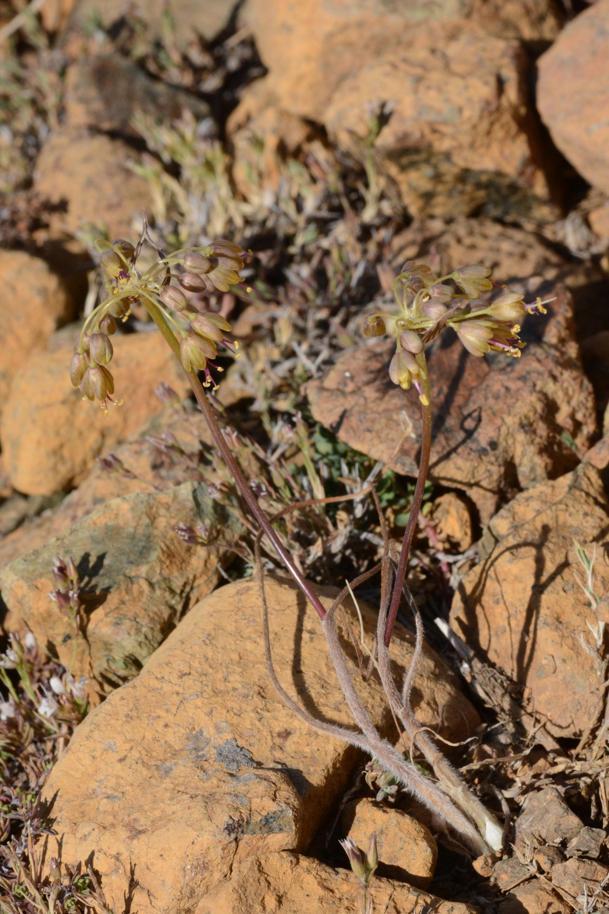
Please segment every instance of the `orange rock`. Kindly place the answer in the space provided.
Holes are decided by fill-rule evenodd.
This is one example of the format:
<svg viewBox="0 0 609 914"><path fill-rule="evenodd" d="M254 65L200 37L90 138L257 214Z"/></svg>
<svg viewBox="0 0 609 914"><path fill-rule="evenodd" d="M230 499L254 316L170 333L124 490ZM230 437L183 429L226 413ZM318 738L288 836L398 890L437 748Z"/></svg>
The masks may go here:
<svg viewBox="0 0 609 914"><path fill-rule="evenodd" d="M45 796L54 799L54 826L63 843L63 860L76 862L93 851L110 907L119 906L129 883L130 867L138 874L134 906L142 914L191 910L250 857L283 849L303 850L346 785L357 756L346 744L311 729L279 701L266 669L260 629L261 606L258 583L250 580L224 585L192 609L147 663L138 677L113 693L80 726L46 783ZM330 661L319 622L293 585L283 580L267 579L274 661L281 682L312 714L346 725L352 725ZM417 714L421 722L446 733L446 726L465 736L477 717L439 658L426 649L416 687ZM377 682L371 677L360 691L376 723L392 733L394 726ZM412 655L411 640L400 632L394 646L395 663L402 669ZM362 607L368 634L375 623L373 611ZM341 638L346 639L345 616L339 615Z"/></svg>
<svg viewBox="0 0 609 914"><path fill-rule="evenodd" d="M115 336L113 343L115 351L112 365L117 397L123 403L103 413L96 404L81 401L80 395L71 386L69 376L71 347L64 345L54 351L32 355L15 377L0 425L6 471L15 489L28 494L51 494L77 484L88 471L96 457L119 441L138 432L163 406L153 392L161 380L166 381L181 395L187 390L187 383L172 354L158 332Z"/></svg>
<svg viewBox="0 0 609 914"><path fill-rule="evenodd" d="M575 899L582 897L597 897L602 892L609 878L609 868L597 861L573 858L564 862L558 863L552 867L551 874L552 884L569 896Z"/></svg>
<svg viewBox="0 0 609 914"><path fill-rule="evenodd" d="M439 534L442 538L450 541L462 552L467 550L473 544L473 530L470 512L464 501L454 493L445 493L433 501L433 518Z"/></svg>
<svg viewBox="0 0 609 914"><path fill-rule="evenodd" d="M276 914L361 914L364 897L363 889L351 872L344 870L335 870L314 859L293 853L283 852L269 855L253 860L236 871L230 881L207 896L198 905L194 914L252 914L263 911ZM475 908L465 904L442 900L405 884L373 876L367 893L371 903L370 911L386 914L417 914L424 911L432 911L438 914L473 914Z"/></svg>
<svg viewBox="0 0 609 914"><path fill-rule="evenodd" d="M216 585L218 550L213 547L191 546L181 540L175 529L179 522L193 525L200 521L201 493L195 483L185 483L162 492L151 491L136 493L107 501L66 532L5 566L0 573L0 589L6 612L3 625L9 630L20 630L25 626L34 633L39 644L50 646L64 666L75 676L92 676L98 684L92 691L104 690L133 676L190 605L206 595ZM51 600L49 594L58 586L51 573L56 556L75 561L81 581L84 628L76 623L70 612Z"/></svg>
<svg viewBox="0 0 609 914"><path fill-rule="evenodd" d="M270 81L277 93L281 105L285 110L315 120L322 120L325 109L335 93L340 93L343 83L361 67L373 62L387 51L416 44L416 34L433 33L437 25L457 23L462 32L481 17L493 32L542 37L542 33L548 36L556 32L559 23L542 0L524 3L511 1L507 3L466 0L444 0L431 4L424 0L414 0L408 3L388 3L381 0L248 0L240 14L241 23L252 30L262 59L270 71Z"/></svg>
<svg viewBox="0 0 609 914"><path fill-rule="evenodd" d="M572 907L553 892L548 882L541 879L533 878L512 888L507 897L498 904L498 914L570 914Z"/></svg>
<svg viewBox="0 0 609 914"><path fill-rule="evenodd" d="M134 173L127 165L138 157L127 144L100 134L92 134L83 129L63 127L52 132L39 154L34 175L35 189L39 194L66 211L55 213L52 223L53 232L73 234L90 224L107 230L111 238L130 236L135 218L141 221L152 203L149 186L144 178Z"/></svg>
<svg viewBox="0 0 609 914"><path fill-rule="evenodd" d="M535 126L528 112L527 61L518 39L523 34L554 34L558 24L540 0L531 4L475 2L471 0L446 0L440 3L415 2L391 4L367 0L248 0L241 15L242 23L253 31L262 58L269 71L263 89L276 97L279 109L320 123L343 144L351 146L356 135L360 153L379 103L385 103L392 114L376 145L384 164L396 176L407 205L416 212L424 211L434 193L433 183L425 187L425 168L445 172L446 192L453 200L470 194L475 171L489 193L496 175L513 178L525 188L545 192L545 181L537 163ZM418 152L423 161L412 161ZM504 180L501 193L509 191Z"/></svg>
<svg viewBox="0 0 609 914"><path fill-rule="evenodd" d="M575 18L564 28L551 48L538 61L537 103L541 116L558 148L587 181L604 191L609 193L609 157L606 151L609 145L609 124L605 115L605 87L609 79L609 59L606 53L606 35L609 24L609 0L599 0Z"/></svg>
<svg viewBox="0 0 609 914"><path fill-rule="evenodd" d="M434 875L437 858L437 844L427 828L411 816L401 810L377 804L368 798L358 801L347 813L347 818L352 818L352 822L348 830L348 835L362 850L367 851L372 835L376 835L380 867L379 874L422 888L426 888Z"/></svg>
<svg viewBox="0 0 609 914"><path fill-rule="evenodd" d="M515 846L522 856L538 846L544 849L565 845L579 835L583 827L583 822L569 807L558 789L551 786L533 792L527 795L524 801L523 808L515 824Z"/></svg>
<svg viewBox="0 0 609 914"><path fill-rule="evenodd" d="M553 736L576 737L596 722L602 706L604 691L604 668L590 629L596 630L599 624L609 622L609 568L603 554L593 543L605 541L609 508L599 472L585 462L578 469L554 481L544 483L517 496L493 518L481 541L480 563L465 576L454 599L450 622L469 646L524 686L533 706ZM593 611L580 583L584 572L574 552L578 543L583 545L590 556L595 555L594 580L600 603Z"/></svg>
<svg viewBox="0 0 609 914"><path fill-rule="evenodd" d="M118 496L164 489L182 482L200 480L199 463L201 449L210 445L211 439L204 417L188 400L178 406L165 408L137 435L103 454L93 465L81 484L55 507L25 521L0 539L0 568L12 560L45 544L51 538L64 535L80 520L102 504ZM105 468L103 458L118 458L125 470ZM27 514L26 506L37 500L33 497L14 496L24 503L23 512ZM165 451L162 447L163 437L170 444Z"/></svg>
<svg viewBox="0 0 609 914"><path fill-rule="evenodd" d="M408 30L408 43L391 48L353 66L337 88L323 114L324 125L341 145L349 146L351 134L364 139L369 131L372 102L387 103L392 114L374 146L377 152L391 160L407 181L412 154L419 150L432 150L436 156L448 155L457 176L459 170L498 172L544 190L544 180L532 161L531 142L524 128L527 114L526 60L519 43L491 36L473 23L430 23Z"/></svg>
<svg viewBox="0 0 609 914"><path fill-rule="evenodd" d="M13 377L32 351L43 348L55 329L75 316L78 303L58 275L52 272L44 261L21 251L0 251L0 416L4 407Z"/></svg>
<svg viewBox="0 0 609 914"><path fill-rule="evenodd" d="M519 488L527 488L572 469L588 447L596 427L592 388L582 371L570 333L571 303L563 292L553 306L553 318L546 324L544 344L531 343L518 361L501 357L486 360L467 355L455 336L448 332L428 353L434 423L431 478L448 486L464 488L479 509L483 522L488 520L501 502ZM387 371L393 349L391 343L375 341L344 352L321 380L315 380L306 385L313 418L335 431L341 440L405 475L416 475L420 428L420 411L416 394L408 394L389 382Z"/></svg>

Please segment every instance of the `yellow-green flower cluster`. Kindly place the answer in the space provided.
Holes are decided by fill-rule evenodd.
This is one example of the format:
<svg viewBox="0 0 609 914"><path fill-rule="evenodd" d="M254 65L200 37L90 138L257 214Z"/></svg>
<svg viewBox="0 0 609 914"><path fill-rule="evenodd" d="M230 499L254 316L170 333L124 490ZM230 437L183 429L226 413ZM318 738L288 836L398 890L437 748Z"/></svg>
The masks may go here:
<svg viewBox="0 0 609 914"><path fill-rule="evenodd" d="M117 330L117 321L127 321L135 304L142 305L160 328L188 373L204 372L206 386L214 384L212 370L221 348L236 352L237 344L232 337L230 322L209 308L209 303L201 298L215 292L223 293L242 281L241 273L246 261L246 253L231 241L219 240L205 246L158 257L143 273L138 270L137 263L141 245L136 248L129 242L118 239L102 256L100 262L108 295L87 318L82 331L78 348L73 357L70 370L72 384L79 389L84 398L99 401L104 409L113 402L114 380L108 367L114 353L110 337Z"/></svg>
<svg viewBox="0 0 609 914"><path fill-rule="evenodd" d="M365 323L364 334L370 337L389 335L395 340L396 348L389 367L389 376L394 383L405 389L415 388L423 405L429 405L430 391L425 348L447 327L452 328L465 348L473 355L479 357L493 351L519 358L524 344L519 336L522 322L527 313L545 313L545 301L540 299L528 305L520 292L506 288L495 289L489 268L478 265L464 267L444 276L436 276L428 265L420 261L407 265L397 278L394 287L395 305L390 309L372 314Z"/></svg>

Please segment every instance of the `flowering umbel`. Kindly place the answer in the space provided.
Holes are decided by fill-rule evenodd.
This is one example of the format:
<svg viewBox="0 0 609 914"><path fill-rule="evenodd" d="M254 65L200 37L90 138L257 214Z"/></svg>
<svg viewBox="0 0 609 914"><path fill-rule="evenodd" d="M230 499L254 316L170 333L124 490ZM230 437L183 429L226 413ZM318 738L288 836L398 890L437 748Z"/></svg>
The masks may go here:
<svg viewBox="0 0 609 914"><path fill-rule="evenodd" d="M371 337L389 335L395 340L396 349L389 366L389 375L392 381L406 390L414 386L423 405L429 406L430 391L425 348L447 327L452 328L465 348L474 356L481 357L491 351L502 352L513 357L519 357L524 344L520 338L521 322L527 314L544 313L548 300L537 299L534 303L526 303L520 292L506 288L495 289L489 268L478 265L464 267L444 276L436 276L428 265L422 262L407 264L394 283L395 306L389 310L375 313L368 317L364 330L365 335Z"/></svg>
<svg viewBox="0 0 609 914"><path fill-rule="evenodd" d="M114 380L109 367L114 352L110 336L115 333L118 321L126 321L134 305L141 305L160 328L188 373L204 372L206 387L214 384L212 369L221 370L215 363L221 348L235 353L239 345L232 337L230 323L202 302L202 295L208 296L214 292L225 292L242 281L242 271L247 258L246 252L231 242L220 239L208 245L179 251L167 256L160 255L143 273L138 270L137 263L142 244L135 247L128 241L116 240L101 257L100 264L108 294L85 321L78 346L70 365L70 375L73 386L79 389L84 398L99 401L104 409L114 401Z"/></svg>

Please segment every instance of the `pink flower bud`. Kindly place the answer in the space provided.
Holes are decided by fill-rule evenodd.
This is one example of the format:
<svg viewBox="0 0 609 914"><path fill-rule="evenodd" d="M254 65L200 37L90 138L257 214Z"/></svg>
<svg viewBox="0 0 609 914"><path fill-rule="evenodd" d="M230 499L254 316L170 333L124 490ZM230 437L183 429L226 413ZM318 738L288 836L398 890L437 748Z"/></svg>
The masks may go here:
<svg viewBox="0 0 609 914"><path fill-rule="evenodd" d="M185 269L188 271L204 273L209 273L214 266L213 260L196 252L190 252L185 256L183 261Z"/></svg>
<svg viewBox="0 0 609 914"><path fill-rule="evenodd" d="M423 342L418 334L409 330L405 330L400 335L399 339L402 347L409 352L415 354L420 353L423 349Z"/></svg>
<svg viewBox="0 0 609 914"><path fill-rule="evenodd" d="M113 355L113 348L109 337L103 333L95 333L90 336L89 345L90 357L96 363L100 365L108 364L111 360Z"/></svg>
<svg viewBox="0 0 609 914"><path fill-rule="evenodd" d="M88 366L88 361L85 355L81 352L75 352L72 358L70 366L70 377L72 385L75 387L79 386L86 371Z"/></svg>
<svg viewBox="0 0 609 914"><path fill-rule="evenodd" d="M199 292L210 291L213 286L210 287L210 283L206 276L196 273L190 272L186 272L179 277L180 284L187 290L193 292Z"/></svg>
<svg viewBox="0 0 609 914"><path fill-rule="evenodd" d="M174 286L166 286L162 291L159 296L160 299L166 306L175 311L180 312L186 309L188 305L186 297L181 290Z"/></svg>
<svg viewBox="0 0 609 914"><path fill-rule="evenodd" d="M116 322L112 316L113 315L108 314L101 319L99 325L100 331L108 335L111 335L115 333L117 328Z"/></svg>
<svg viewBox="0 0 609 914"><path fill-rule="evenodd" d="M447 308L443 303L433 298L422 305L423 314L428 318L434 321L440 320L447 312Z"/></svg>

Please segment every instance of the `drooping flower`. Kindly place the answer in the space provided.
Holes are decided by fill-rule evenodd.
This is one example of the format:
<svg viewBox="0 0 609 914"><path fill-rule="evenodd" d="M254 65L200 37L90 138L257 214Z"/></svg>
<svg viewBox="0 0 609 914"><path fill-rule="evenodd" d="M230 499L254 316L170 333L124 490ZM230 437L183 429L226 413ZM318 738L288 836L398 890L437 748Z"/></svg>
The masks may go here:
<svg viewBox="0 0 609 914"><path fill-rule="evenodd" d="M100 263L109 294L86 319L78 348L72 359L70 373L72 383L86 399L99 401L104 409L114 402L114 380L109 367L114 354L110 336L117 330L117 321L126 321L136 304L146 310L163 331L188 373L205 372L205 385L215 384L211 370L221 370L215 362L221 349L234 353L238 347L232 336L230 323L201 300L201 293L225 292L242 281L242 271L247 259L247 253L234 243L224 240L215 241L205 246L163 255L142 272L136 268L142 241L136 246L119 238L102 256Z"/></svg>
<svg viewBox="0 0 609 914"><path fill-rule="evenodd" d="M447 327L451 327L470 354L480 358L490 352L500 352L513 357L519 357L524 345L520 338L520 325L526 314L543 313L548 300L537 299L532 305L526 303L521 292L504 287L489 301L493 286L490 269L482 265L466 266L444 276L435 276L429 266L420 262L406 264L394 284L395 306L369 315L363 328L366 337L389 336L395 340L396 348L389 366L389 375L392 381L407 390L412 386L417 389L422 404L429 404L429 385L425 352L428 345Z"/></svg>

